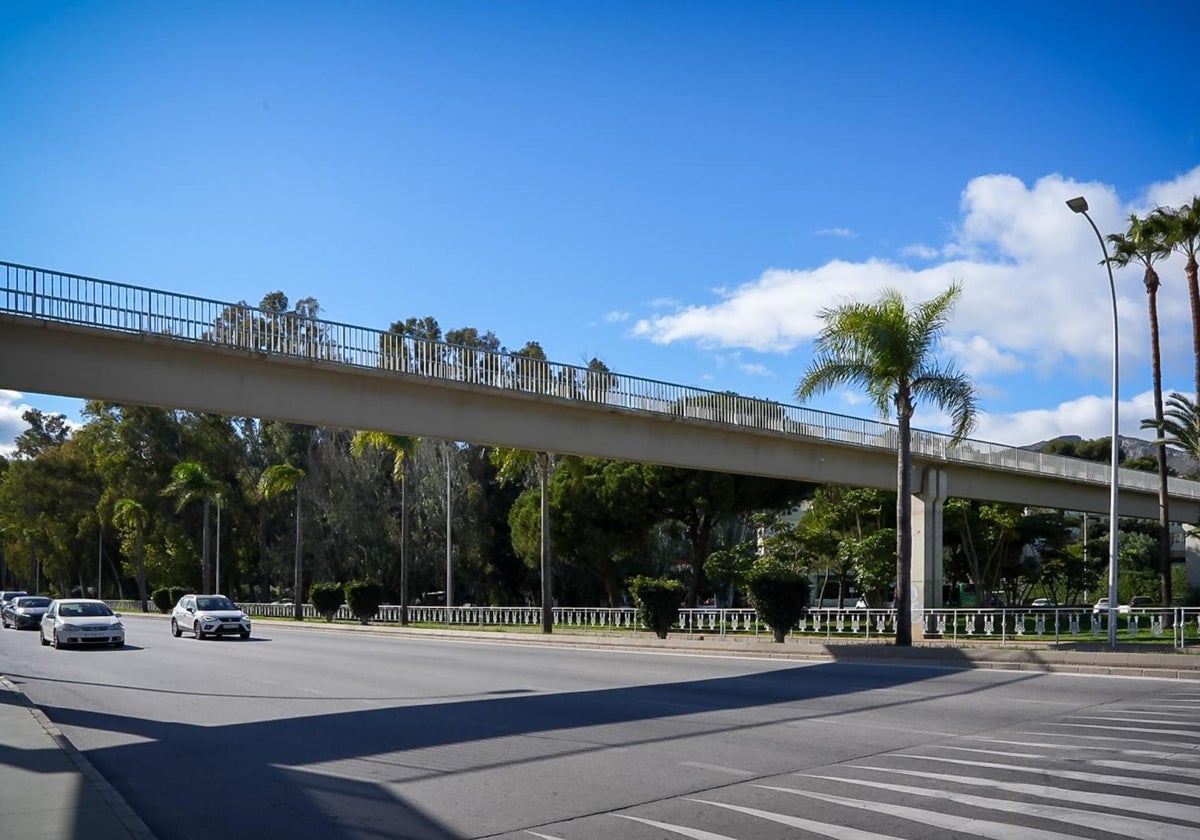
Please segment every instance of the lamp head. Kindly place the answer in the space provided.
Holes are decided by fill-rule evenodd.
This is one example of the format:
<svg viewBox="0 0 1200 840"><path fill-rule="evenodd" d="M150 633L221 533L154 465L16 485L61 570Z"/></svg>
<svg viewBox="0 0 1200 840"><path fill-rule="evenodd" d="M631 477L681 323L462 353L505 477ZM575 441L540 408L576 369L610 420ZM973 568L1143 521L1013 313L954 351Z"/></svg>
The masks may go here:
<svg viewBox="0 0 1200 840"><path fill-rule="evenodd" d="M1075 213L1081 213L1085 212L1089 209L1087 201L1083 196L1079 196L1066 201L1067 206Z"/></svg>

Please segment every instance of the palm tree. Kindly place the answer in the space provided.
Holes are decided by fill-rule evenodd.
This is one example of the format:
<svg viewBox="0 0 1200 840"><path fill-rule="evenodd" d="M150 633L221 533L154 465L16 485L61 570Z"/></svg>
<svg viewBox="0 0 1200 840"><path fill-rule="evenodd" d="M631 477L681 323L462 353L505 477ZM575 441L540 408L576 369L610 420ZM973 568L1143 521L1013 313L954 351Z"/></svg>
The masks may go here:
<svg viewBox="0 0 1200 840"><path fill-rule="evenodd" d="M1193 458L1200 459L1200 405L1185 395L1175 392L1167 398L1164 418L1161 424L1161 439L1154 442L1177 446ZM1158 428L1159 424L1154 419L1143 419L1140 427L1144 429Z"/></svg>
<svg viewBox="0 0 1200 840"><path fill-rule="evenodd" d="M912 549L911 514L911 421L918 398L928 399L951 416L953 441L960 441L973 429L977 419L977 396L974 388L964 375L951 367L938 364L933 354L951 311L961 292L961 285L955 282L941 295L910 308L898 290L887 288L876 303L848 302L819 312L824 325L814 341L816 354L795 392L801 402L841 384L860 386L885 418L895 407L898 429L896 578L897 646L912 646L911 583Z"/></svg>
<svg viewBox="0 0 1200 840"><path fill-rule="evenodd" d="M1167 246L1186 257L1185 272L1191 310L1193 339L1195 401L1200 403L1200 282L1197 277L1200 272L1197 255L1200 250L1200 196L1194 196L1190 202L1173 210L1166 208L1157 209L1153 214L1161 224Z"/></svg>
<svg viewBox="0 0 1200 840"><path fill-rule="evenodd" d="M142 612L148 612L148 601L143 539L144 531L149 519L149 515L145 507L135 500L127 497L115 501L112 519L115 526L125 530L133 530L135 535L135 546L137 566L137 582Z"/></svg>
<svg viewBox="0 0 1200 840"><path fill-rule="evenodd" d="M363 431L355 434L350 446L355 457L362 458L368 449L384 450L392 455L392 478L400 484L401 494L400 596L400 625L408 625L408 568L409 514L407 498L408 483L406 479L410 463L419 443L418 438L372 431Z"/></svg>
<svg viewBox="0 0 1200 840"><path fill-rule="evenodd" d="M523 474L535 471L539 482L540 502L540 566L542 613L542 633L553 634L553 609L549 498L549 482L558 464L558 459L553 453L501 448L493 451L492 462L498 469L498 476L501 482L513 480Z"/></svg>
<svg viewBox="0 0 1200 840"><path fill-rule="evenodd" d="M162 491L163 495L174 496L177 500L176 509L177 513L194 501L203 500L202 564L203 592L210 592L212 587L212 573L210 561L210 552L209 527L211 500L222 488L221 482L209 475L199 463L188 461L176 464L172 471L171 483Z"/></svg>
<svg viewBox="0 0 1200 840"><path fill-rule="evenodd" d="M1163 439L1163 405L1160 339L1157 306L1157 292L1161 282L1153 264L1171 253L1171 248L1167 241L1167 228L1161 216L1152 215L1145 220L1131 214L1127 234L1109 234L1107 239L1113 246L1112 262L1122 268L1136 262L1144 267L1143 281L1147 291L1152 359L1152 371L1155 412L1154 421L1159 440L1157 444L1159 487L1159 557L1160 599L1164 608L1171 605L1171 569L1168 499L1168 475L1166 459L1166 445Z"/></svg>
<svg viewBox="0 0 1200 840"><path fill-rule="evenodd" d="M293 599L295 620L303 621L302 533L302 501L301 482L305 475L303 470L288 463L271 465L262 473L257 486L257 492L260 499L268 500L282 493L295 492L296 497L295 520L296 524L295 543Z"/></svg>

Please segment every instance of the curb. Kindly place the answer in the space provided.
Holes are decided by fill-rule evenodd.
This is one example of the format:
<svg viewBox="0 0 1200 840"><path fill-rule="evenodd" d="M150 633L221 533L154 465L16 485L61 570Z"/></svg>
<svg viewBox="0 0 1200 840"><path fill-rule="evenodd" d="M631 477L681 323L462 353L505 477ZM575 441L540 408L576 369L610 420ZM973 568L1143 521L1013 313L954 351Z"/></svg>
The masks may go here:
<svg viewBox="0 0 1200 840"><path fill-rule="evenodd" d="M93 787L110 808L133 840L159 840L120 794L91 763L26 695L4 675L0 675L0 684L16 696L89 784Z"/></svg>

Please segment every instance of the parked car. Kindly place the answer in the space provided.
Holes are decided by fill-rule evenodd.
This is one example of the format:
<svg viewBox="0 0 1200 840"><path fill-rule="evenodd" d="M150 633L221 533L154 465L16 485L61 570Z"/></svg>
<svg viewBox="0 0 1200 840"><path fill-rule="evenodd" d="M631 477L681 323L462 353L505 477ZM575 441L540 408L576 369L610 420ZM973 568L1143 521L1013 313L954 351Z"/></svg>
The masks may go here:
<svg viewBox="0 0 1200 840"><path fill-rule="evenodd" d="M1054 599L1048 598L1038 598L1033 600L1031 606L1034 608L1055 608L1058 606Z"/></svg>
<svg viewBox="0 0 1200 840"><path fill-rule="evenodd" d="M33 629L40 626L42 618L50 604L51 599L47 597L26 595L12 598L0 608L0 627L19 629Z"/></svg>
<svg viewBox="0 0 1200 840"><path fill-rule="evenodd" d="M120 614L113 612L102 600L74 598L51 600L40 626L41 645L53 645L56 649L66 646L101 645L124 646L125 633Z"/></svg>
<svg viewBox="0 0 1200 840"><path fill-rule="evenodd" d="M0 609L11 600L16 597L28 595L29 593L23 590L0 590Z"/></svg>
<svg viewBox="0 0 1200 840"><path fill-rule="evenodd" d="M171 632L177 639L185 629L193 634L196 639L201 640L210 635L214 636L238 634L243 640L249 638L251 633L251 619L229 599L222 595L187 595L180 599L172 611Z"/></svg>

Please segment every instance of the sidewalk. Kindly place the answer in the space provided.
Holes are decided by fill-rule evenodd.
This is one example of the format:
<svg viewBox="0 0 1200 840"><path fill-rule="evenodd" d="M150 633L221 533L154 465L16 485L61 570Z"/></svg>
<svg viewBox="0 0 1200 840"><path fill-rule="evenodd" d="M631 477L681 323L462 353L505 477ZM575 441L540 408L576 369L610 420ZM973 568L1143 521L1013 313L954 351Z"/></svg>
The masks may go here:
<svg viewBox="0 0 1200 840"><path fill-rule="evenodd" d="M30 840L154 840L154 836L123 799L40 711L7 678L0 676L0 823L2 836Z"/></svg>

